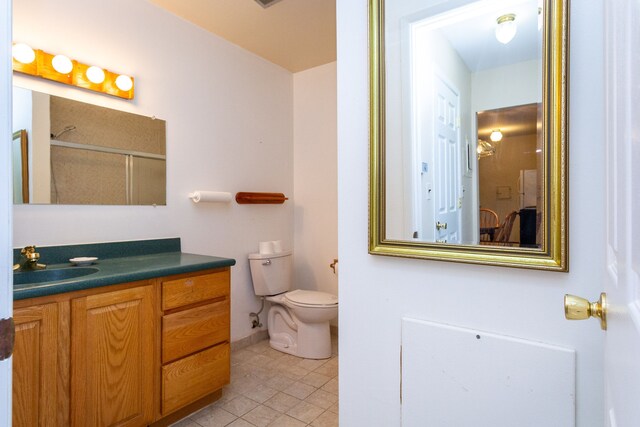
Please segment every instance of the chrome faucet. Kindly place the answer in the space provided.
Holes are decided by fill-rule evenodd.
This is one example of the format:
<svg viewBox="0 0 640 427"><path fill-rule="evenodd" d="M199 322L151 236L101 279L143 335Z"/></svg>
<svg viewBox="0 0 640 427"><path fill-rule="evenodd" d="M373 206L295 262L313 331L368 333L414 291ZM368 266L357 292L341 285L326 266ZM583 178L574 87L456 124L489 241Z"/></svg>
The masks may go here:
<svg viewBox="0 0 640 427"><path fill-rule="evenodd" d="M45 269L47 265L38 263L40 258L40 254L36 251L36 247L33 245L24 247L21 251L21 254L24 258L22 262L18 264L13 264L13 271L24 271Z"/></svg>

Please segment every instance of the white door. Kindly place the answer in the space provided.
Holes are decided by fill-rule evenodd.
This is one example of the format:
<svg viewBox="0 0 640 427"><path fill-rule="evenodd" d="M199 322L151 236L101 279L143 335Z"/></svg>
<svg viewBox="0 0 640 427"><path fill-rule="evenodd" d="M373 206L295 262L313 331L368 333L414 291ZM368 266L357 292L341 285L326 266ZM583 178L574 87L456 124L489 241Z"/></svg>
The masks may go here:
<svg viewBox="0 0 640 427"><path fill-rule="evenodd" d="M459 108L459 96L457 90L440 78L435 77L434 104L434 129L433 138L434 168L437 172L434 177L434 223L424 225L435 228L435 241L445 243L460 243L460 219L461 215L459 203L460 175Z"/></svg>
<svg viewBox="0 0 640 427"><path fill-rule="evenodd" d="M11 215L12 211L11 170L11 94L12 71L10 50L12 30L11 11L12 4L11 0L0 0L0 159L0 210L0 319L11 317L13 296L12 287L12 272L10 267L12 263L11 238ZM12 373L11 366L12 358L0 362L0 426L11 426L11 383Z"/></svg>
<svg viewBox="0 0 640 427"><path fill-rule="evenodd" d="M640 47L640 3L633 0L605 1L605 52L607 95L606 109L607 179L607 281L605 285L609 303L608 316L608 327L605 342L605 418L609 426L640 426L640 406L638 402L640 391L640 226L637 222L640 217L640 107L640 78L637 74L640 67L640 58L637 51Z"/></svg>

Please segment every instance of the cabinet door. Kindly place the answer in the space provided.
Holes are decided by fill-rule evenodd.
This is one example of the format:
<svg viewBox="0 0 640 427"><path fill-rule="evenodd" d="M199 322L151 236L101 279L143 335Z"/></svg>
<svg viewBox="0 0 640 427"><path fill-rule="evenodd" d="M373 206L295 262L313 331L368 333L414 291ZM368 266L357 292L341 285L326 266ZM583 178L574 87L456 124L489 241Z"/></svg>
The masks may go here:
<svg viewBox="0 0 640 427"><path fill-rule="evenodd" d="M71 393L72 426L141 426L153 422L154 365L156 351L154 347L155 328L154 297L153 287L149 285L79 298L72 300L71 364L72 368Z"/></svg>
<svg viewBox="0 0 640 427"><path fill-rule="evenodd" d="M14 319L16 327L15 344L13 359L13 386L12 421L14 427L53 426L57 425L57 382L58 360L57 355L58 333L58 313L57 304L51 303L14 310Z"/></svg>

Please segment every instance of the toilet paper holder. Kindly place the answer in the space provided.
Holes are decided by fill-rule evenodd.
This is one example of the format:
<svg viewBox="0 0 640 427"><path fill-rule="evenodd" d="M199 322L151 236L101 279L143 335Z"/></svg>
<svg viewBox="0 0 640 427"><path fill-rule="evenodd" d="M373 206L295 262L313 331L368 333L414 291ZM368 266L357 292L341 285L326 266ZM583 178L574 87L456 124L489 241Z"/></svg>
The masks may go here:
<svg viewBox="0 0 640 427"><path fill-rule="evenodd" d="M248 192L238 192L235 197L237 204L283 204L288 198L282 193L270 193Z"/></svg>

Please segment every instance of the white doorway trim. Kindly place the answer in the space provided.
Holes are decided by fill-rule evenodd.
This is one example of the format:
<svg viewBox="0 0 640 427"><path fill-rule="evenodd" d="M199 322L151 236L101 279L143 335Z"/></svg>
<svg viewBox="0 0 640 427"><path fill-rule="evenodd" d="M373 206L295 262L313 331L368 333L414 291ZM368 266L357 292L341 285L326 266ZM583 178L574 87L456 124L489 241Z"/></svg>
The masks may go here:
<svg viewBox="0 0 640 427"><path fill-rule="evenodd" d="M0 318L7 318L12 316L13 297L12 280L12 252L11 248L12 230L12 191L11 168L12 89L11 41L12 37L12 0L0 0L0 95L0 148L0 179L0 232ZM12 366L12 357L0 363L0 425L11 426Z"/></svg>

